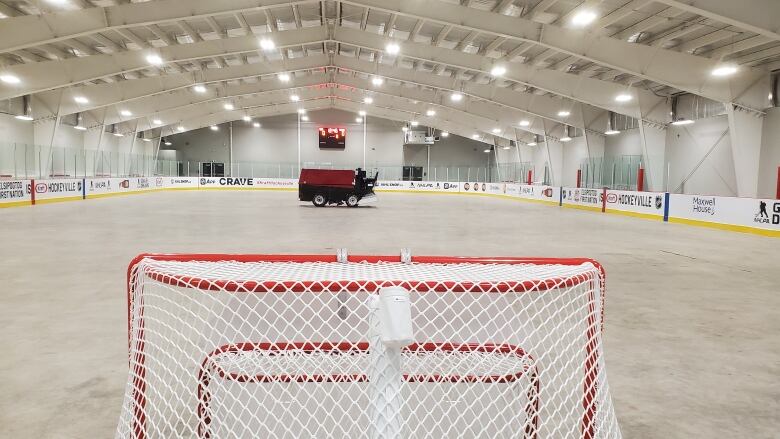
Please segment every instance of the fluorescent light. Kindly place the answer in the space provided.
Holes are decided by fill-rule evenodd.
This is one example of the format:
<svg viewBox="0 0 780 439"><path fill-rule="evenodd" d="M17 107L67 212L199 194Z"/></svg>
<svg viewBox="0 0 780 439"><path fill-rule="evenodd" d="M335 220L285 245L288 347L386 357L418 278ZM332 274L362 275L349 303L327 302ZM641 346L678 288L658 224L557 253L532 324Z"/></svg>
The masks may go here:
<svg viewBox="0 0 780 439"><path fill-rule="evenodd" d="M615 97L615 101L620 102L627 102L632 100L634 98L629 94L620 94Z"/></svg>
<svg viewBox="0 0 780 439"><path fill-rule="evenodd" d="M305 115L302 115L301 118L302 121L309 121L309 117Z"/></svg>
<svg viewBox="0 0 780 439"><path fill-rule="evenodd" d="M364 103L368 104L372 104L373 102L373 98L369 97L365 97L364 99Z"/></svg>
<svg viewBox="0 0 780 439"><path fill-rule="evenodd" d="M355 119L355 122L360 123L364 122L363 121L363 119L359 117Z"/></svg>
<svg viewBox="0 0 780 439"><path fill-rule="evenodd" d="M484 153L490 153L491 151L492 150L488 148L488 149L483 150Z"/></svg>
<svg viewBox="0 0 780 439"><path fill-rule="evenodd" d="M181 126L178 126L177 129L177 131L181 132L185 131L185 127Z"/></svg>
<svg viewBox="0 0 780 439"><path fill-rule="evenodd" d="M193 86L193 90L198 93L205 93L207 90L205 86L200 84Z"/></svg>
<svg viewBox="0 0 780 439"><path fill-rule="evenodd" d="M10 84L18 84L21 82L19 78L13 75L9 74L2 74L4 75L0 75L0 81Z"/></svg>
<svg viewBox="0 0 780 439"><path fill-rule="evenodd" d="M732 75L738 71L738 68L734 65L723 65L717 67L711 71L712 76L723 77Z"/></svg>
<svg viewBox="0 0 780 439"><path fill-rule="evenodd" d="M389 54L398 54L400 50L400 46L396 43L391 43L386 44L386 52Z"/></svg>
<svg viewBox="0 0 780 439"><path fill-rule="evenodd" d="M258 122L254 122L253 125L256 128L258 128L262 125Z"/></svg>
<svg viewBox="0 0 780 439"><path fill-rule="evenodd" d="M247 122L251 122L252 118L250 116L246 115L242 117L242 119Z"/></svg>
<svg viewBox="0 0 780 439"><path fill-rule="evenodd" d="M89 103L89 100L86 98L82 96L78 96L74 97L74 99L75 102L81 104L85 104Z"/></svg>
<svg viewBox="0 0 780 439"><path fill-rule="evenodd" d="M278 75L278 79L282 82L289 82L290 80L290 75L286 73L283 73Z"/></svg>
<svg viewBox="0 0 780 439"><path fill-rule="evenodd" d="M453 93L450 95L450 99L455 102L458 102L462 100L463 98L463 94L459 93Z"/></svg>
<svg viewBox="0 0 780 439"><path fill-rule="evenodd" d="M153 140L146 138L142 138L143 141L147 142L151 142Z"/></svg>
<svg viewBox="0 0 780 439"><path fill-rule="evenodd" d="M87 129L86 127L79 125L73 127L75 128L75 129L83 131Z"/></svg>
<svg viewBox="0 0 780 439"><path fill-rule="evenodd" d="M267 38L262 38L259 42L260 46L262 49L267 51L272 50L276 47L274 42L271 40Z"/></svg>
<svg viewBox="0 0 780 439"><path fill-rule="evenodd" d="M384 81L383 78L376 76L375 75L372 79L372 84L376 86L378 86L382 85Z"/></svg>
<svg viewBox="0 0 780 439"><path fill-rule="evenodd" d="M304 109L299 109L297 110L298 114L305 114L306 112L306 110Z"/></svg>
<svg viewBox="0 0 780 439"><path fill-rule="evenodd" d="M212 131L218 131L219 129L219 127L215 125L210 126L210 128Z"/></svg>
<svg viewBox="0 0 780 439"><path fill-rule="evenodd" d="M557 115L560 117L567 117L571 114L570 111L562 110L557 113Z"/></svg>
<svg viewBox="0 0 780 439"><path fill-rule="evenodd" d="M290 96L290 100L293 102L297 102L300 101L300 97L299 96L294 94Z"/></svg>
<svg viewBox="0 0 780 439"><path fill-rule="evenodd" d="M491 69L490 74L495 77L503 76L506 72L506 68L503 66L498 65L500 66L495 66Z"/></svg>
<svg viewBox="0 0 780 439"><path fill-rule="evenodd" d="M152 122L154 123L152 124L158 125L162 124L162 121L158 119L154 119Z"/></svg>
<svg viewBox="0 0 780 439"><path fill-rule="evenodd" d="M161 65L163 62L162 58L158 55L154 54L146 56L146 60L147 62L153 65Z"/></svg>
<svg viewBox="0 0 780 439"><path fill-rule="evenodd" d="M229 111L234 110L235 107L234 106L232 103L225 103L223 106L224 109Z"/></svg>
<svg viewBox="0 0 780 439"><path fill-rule="evenodd" d="M408 131L408 127L404 126L403 125L402 130L403 132L407 132Z"/></svg>
<svg viewBox="0 0 780 439"><path fill-rule="evenodd" d="M412 127L417 127L419 124L419 122L417 121L411 121L410 124Z"/></svg>
<svg viewBox="0 0 780 439"><path fill-rule="evenodd" d="M473 134L472 137L472 139L479 139L480 135L479 137L479 134Z"/></svg>
<svg viewBox="0 0 780 439"><path fill-rule="evenodd" d="M568 142L572 140L572 138L567 136L560 138L561 143L562 142Z"/></svg>
<svg viewBox="0 0 780 439"><path fill-rule="evenodd" d="M125 136L123 134L118 132L115 132L113 133L112 134L117 137L121 137Z"/></svg>
<svg viewBox="0 0 780 439"><path fill-rule="evenodd" d="M608 130L603 134L608 135L616 135L620 133L620 131L612 129Z"/></svg>
<svg viewBox="0 0 780 439"><path fill-rule="evenodd" d="M507 150L511 149L510 148L510 146L503 146L502 149Z"/></svg>
<svg viewBox="0 0 780 439"><path fill-rule="evenodd" d="M435 110L427 110L426 113L427 116L430 117L437 115Z"/></svg>
<svg viewBox="0 0 780 439"><path fill-rule="evenodd" d="M447 137L449 136L449 132L445 131L442 131L441 133L441 137Z"/></svg>
<svg viewBox="0 0 780 439"><path fill-rule="evenodd" d="M28 115L23 115L23 114L21 115L16 115L15 118L19 120L28 121L32 121L33 119L34 118Z"/></svg>
<svg viewBox="0 0 780 439"><path fill-rule="evenodd" d="M166 146L171 146L172 144L172 142L166 140L164 143Z"/></svg>
<svg viewBox="0 0 780 439"><path fill-rule="evenodd" d="M361 110L357 113L361 116L366 116L366 114L367 114L365 110Z"/></svg>
<svg viewBox="0 0 780 439"><path fill-rule="evenodd" d="M527 146L535 146L538 144L535 142L531 142L527 143Z"/></svg>
<svg viewBox="0 0 780 439"><path fill-rule="evenodd" d="M597 15L594 11L590 10L583 10L585 11L580 11L573 16L571 21L573 25L578 26L586 26L591 23L596 19Z"/></svg>
<svg viewBox="0 0 780 439"><path fill-rule="evenodd" d="M121 109L120 114L125 117L129 117L132 116L132 112L128 110L122 110Z"/></svg>
<svg viewBox="0 0 780 439"><path fill-rule="evenodd" d="M501 129L499 128L493 128L492 131L494 134L498 134L501 133Z"/></svg>
<svg viewBox="0 0 780 439"><path fill-rule="evenodd" d="M679 119L677 120L672 122L672 125L679 126L685 125L689 125L694 123L694 121L689 119Z"/></svg>
<svg viewBox="0 0 780 439"><path fill-rule="evenodd" d="M527 127L530 126L530 121L526 120L522 120L519 122L519 126L523 127Z"/></svg>

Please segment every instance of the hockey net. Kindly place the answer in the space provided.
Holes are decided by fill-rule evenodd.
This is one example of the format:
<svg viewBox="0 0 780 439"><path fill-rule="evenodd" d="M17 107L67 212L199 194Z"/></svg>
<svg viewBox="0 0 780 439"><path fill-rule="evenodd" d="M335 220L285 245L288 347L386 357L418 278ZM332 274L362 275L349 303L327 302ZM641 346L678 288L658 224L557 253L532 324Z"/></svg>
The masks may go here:
<svg viewBox="0 0 780 439"><path fill-rule="evenodd" d="M417 257L402 263L399 257L352 256L340 262L330 256L148 255L137 257L128 269L129 375L116 438L225 438L248 437L281 438L420 438L443 437L492 438L620 438L620 433L610 399L602 348L604 274L597 262L581 259L467 258ZM409 291L413 339L395 360L385 361L383 348L370 336L375 309L369 304L378 291L392 285Z"/></svg>

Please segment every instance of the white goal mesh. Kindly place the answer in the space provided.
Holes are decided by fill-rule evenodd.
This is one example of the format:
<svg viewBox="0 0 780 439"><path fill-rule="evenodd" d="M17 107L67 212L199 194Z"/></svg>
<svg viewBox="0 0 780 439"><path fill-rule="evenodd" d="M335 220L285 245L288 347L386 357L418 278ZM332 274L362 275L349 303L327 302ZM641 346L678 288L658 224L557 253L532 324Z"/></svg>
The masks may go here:
<svg viewBox="0 0 780 439"><path fill-rule="evenodd" d="M417 258L403 264L398 257L351 257L344 263L327 256L170 255L137 257L128 270L128 300L130 373L116 438L235 438L252 437L275 438L620 438L620 433L609 396L602 347L604 275L599 265L589 260ZM397 285L409 291L413 340L393 363L378 342L370 337L375 310L369 304L381 288ZM396 381L386 388L377 383Z"/></svg>

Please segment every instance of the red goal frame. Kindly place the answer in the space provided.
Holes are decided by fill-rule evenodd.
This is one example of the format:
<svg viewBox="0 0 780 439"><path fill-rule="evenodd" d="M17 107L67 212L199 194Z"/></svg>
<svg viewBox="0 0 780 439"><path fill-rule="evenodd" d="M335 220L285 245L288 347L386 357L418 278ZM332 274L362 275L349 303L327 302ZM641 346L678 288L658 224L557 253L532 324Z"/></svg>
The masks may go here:
<svg viewBox="0 0 780 439"><path fill-rule="evenodd" d="M127 267L128 360L132 367L132 334L133 276L139 263L145 259L160 261L196 262L275 262L286 263L339 262L337 255L285 254L272 255L268 254L166 254L142 253L135 257ZM592 263L598 270L601 293L601 328L603 332L605 284L606 274L602 264L590 258L499 257L411 256L411 263L452 264L464 263L483 264L580 265L586 263ZM154 280L174 286L235 292L240 288L243 293L271 293L283 291L305 291L318 281L286 282L282 284L275 282L247 282L239 283L227 280L210 280L152 272L151 276ZM595 299L591 292L588 308L588 322L585 367L586 372L583 387L583 400L582 439L595 439L594 423L595 409L592 403L596 396L596 386L598 371L598 352L595 345ZM143 334L143 316L141 316L139 351L135 359L139 366L133 379L134 407L133 438L142 439L146 438L146 417L143 409L146 403L145 390L145 360ZM588 276L548 279L544 282L539 281L507 282L485 284L481 292L498 293L525 292L530 290L541 291L562 286L573 286L594 280ZM360 263L403 262L401 256L349 255L345 262ZM368 281L345 281L333 284L332 291L353 291L373 284ZM414 291L421 288L420 284L400 281L395 284ZM465 284L453 282L444 286L440 291L446 291L448 287ZM468 284L464 291L482 285ZM425 283L422 291L431 291Z"/></svg>

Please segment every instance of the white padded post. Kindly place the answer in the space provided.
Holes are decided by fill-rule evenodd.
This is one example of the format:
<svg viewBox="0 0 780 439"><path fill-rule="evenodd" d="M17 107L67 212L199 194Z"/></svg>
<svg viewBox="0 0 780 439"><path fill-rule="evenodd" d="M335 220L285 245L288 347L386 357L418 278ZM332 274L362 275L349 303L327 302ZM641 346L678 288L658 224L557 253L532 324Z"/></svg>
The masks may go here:
<svg viewBox="0 0 780 439"><path fill-rule="evenodd" d="M372 439L402 439L402 418L401 408L403 404L401 389L403 378L401 366L401 350L413 341L410 298L408 291L400 287L387 287L380 289L379 294L371 297L369 307L371 313L369 335L370 356L369 379L371 386L371 420L372 424L369 428Z"/></svg>

